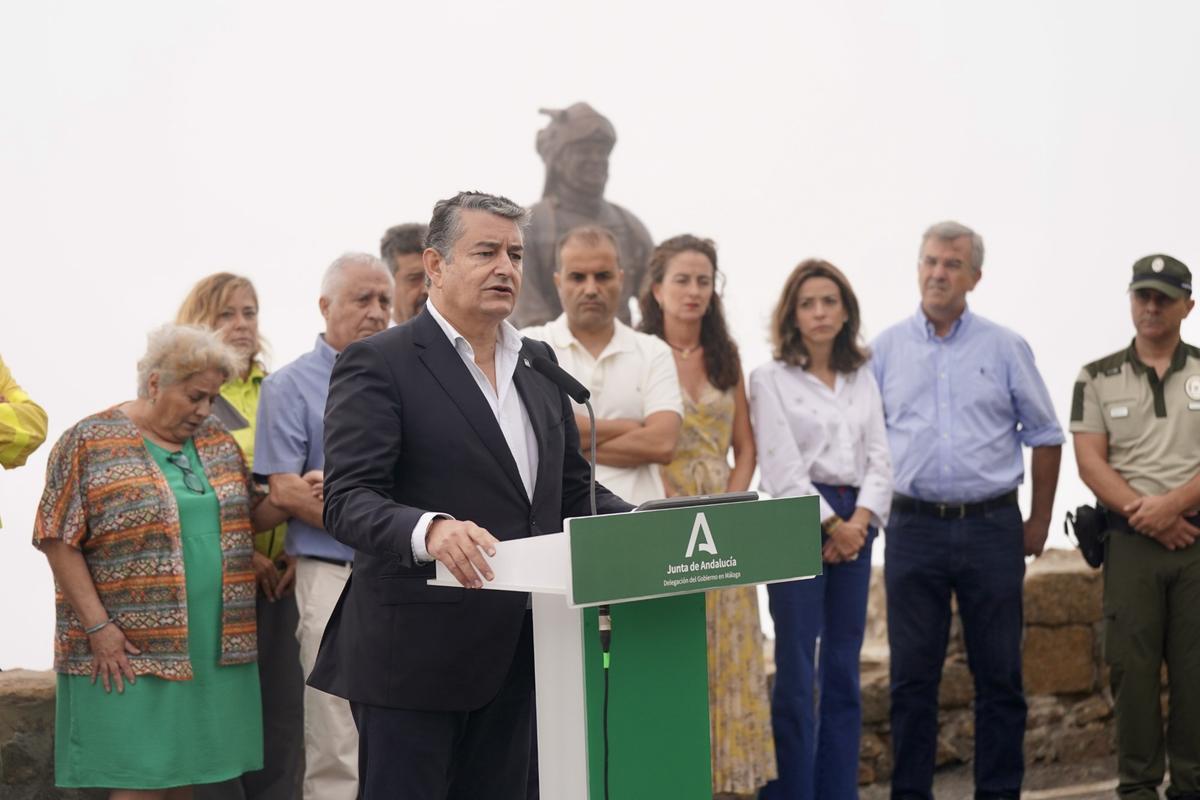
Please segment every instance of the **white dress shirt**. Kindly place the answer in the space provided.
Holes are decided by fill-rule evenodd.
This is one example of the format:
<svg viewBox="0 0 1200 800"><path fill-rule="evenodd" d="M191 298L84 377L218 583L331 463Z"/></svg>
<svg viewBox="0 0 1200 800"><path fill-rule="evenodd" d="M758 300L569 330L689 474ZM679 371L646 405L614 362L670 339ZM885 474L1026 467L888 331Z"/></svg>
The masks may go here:
<svg viewBox="0 0 1200 800"><path fill-rule="evenodd" d="M773 361L754 370L750 378L750 404L763 490L775 497L817 494L814 482L859 488L857 506L871 510L874 525L886 525L892 496L892 476L889 449L879 390L870 369L865 366L850 374L837 373L833 389L802 368ZM835 514L829 504L821 497L820 510L822 521Z"/></svg>
<svg viewBox="0 0 1200 800"><path fill-rule="evenodd" d="M431 299L426 304L426 308L453 346L483 395L496 418L516 465L528 497L532 501L539 459L536 434L515 385L514 374L519 367L522 338L514 326L506 321L501 322L495 354L496 387L492 385L483 371L475 362L472 345L442 316ZM436 517L454 519L451 515L439 512L425 512L418 521L412 533L412 549L417 563L426 563L433 560L426 547L426 537L429 526Z"/></svg>
<svg viewBox="0 0 1200 800"><path fill-rule="evenodd" d="M521 330L524 336L551 344L561 366L588 389L597 419L631 419L641 421L658 411L671 411L683 417L682 397L676 367L669 346L657 337L635 331L617 319L613 336L597 358L571 333L565 313L550 323ZM635 505L666 496L656 463L646 463L633 467L617 467L600 464L596 467L596 480L619 497ZM584 406L575 404L579 414L587 414Z"/></svg>

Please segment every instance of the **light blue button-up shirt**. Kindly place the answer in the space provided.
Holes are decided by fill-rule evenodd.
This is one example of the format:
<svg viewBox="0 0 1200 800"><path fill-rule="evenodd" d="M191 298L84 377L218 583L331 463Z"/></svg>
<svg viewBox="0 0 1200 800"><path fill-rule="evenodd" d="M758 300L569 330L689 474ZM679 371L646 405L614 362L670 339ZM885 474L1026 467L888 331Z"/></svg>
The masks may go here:
<svg viewBox="0 0 1200 800"><path fill-rule="evenodd" d="M263 380L257 414L254 473L264 477L274 474L289 473L300 475L324 467L323 419L331 374L337 354L321 334L312 350L268 376ZM350 561L354 559L354 551L321 528L314 527L296 517L288 521L286 548L290 554Z"/></svg>
<svg viewBox="0 0 1200 800"><path fill-rule="evenodd" d="M1061 445L1065 439L1029 345L1018 334L966 310L945 337L937 337L931 323L920 308L914 316L885 330L873 343L871 365L881 392L892 458L896 492L931 502L977 502L1004 494L1021 484L1025 475L1021 445L1032 447Z"/></svg>

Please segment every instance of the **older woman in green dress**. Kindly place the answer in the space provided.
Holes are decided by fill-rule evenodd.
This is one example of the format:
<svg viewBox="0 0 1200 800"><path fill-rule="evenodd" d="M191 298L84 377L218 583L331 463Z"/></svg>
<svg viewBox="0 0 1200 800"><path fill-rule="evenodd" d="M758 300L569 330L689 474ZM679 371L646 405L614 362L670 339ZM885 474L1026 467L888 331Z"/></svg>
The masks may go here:
<svg viewBox="0 0 1200 800"><path fill-rule="evenodd" d="M55 668L58 673L55 764L58 786L110 788L112 800L140 798L190 799L193 785L228 779L262 765L262 740L256 653L252 528L268 529L285 515L265 500L256 503L241 452L230 433L209 413L223 383L239 369L236 355L212 332L193 326L166 326L150 335L148 351L138 365L138 398L85 418L64 433L50 454L46 484L35 521L34 542L48 557L56 582Z"/></svg>

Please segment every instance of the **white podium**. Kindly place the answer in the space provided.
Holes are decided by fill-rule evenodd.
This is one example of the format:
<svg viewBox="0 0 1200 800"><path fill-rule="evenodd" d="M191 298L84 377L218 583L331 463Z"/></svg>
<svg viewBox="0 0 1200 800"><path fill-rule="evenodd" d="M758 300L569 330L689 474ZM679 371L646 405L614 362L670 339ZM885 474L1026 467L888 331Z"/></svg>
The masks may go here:
<svg viewBox="0 0 1200 800"><path fill-rule="evenodd" d="M584 650L582 630L583 609L570 607L568 591L570 567L567 533L557 533L498 543L496 557L490 558L495 580L484 585L484 590L530 592L532 598L539 775L542 796L546 798L589 798L588 779ZM429 585L459 587L459 583L442 563L437 563L437 577L429 581Z"/></svg>

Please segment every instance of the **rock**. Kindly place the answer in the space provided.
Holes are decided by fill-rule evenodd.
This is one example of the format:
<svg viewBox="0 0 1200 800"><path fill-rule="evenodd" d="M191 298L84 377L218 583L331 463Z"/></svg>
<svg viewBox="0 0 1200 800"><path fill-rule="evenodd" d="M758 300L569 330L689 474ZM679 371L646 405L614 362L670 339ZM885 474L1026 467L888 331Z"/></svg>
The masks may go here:
<svg viewBox="0 0 1200 800"><path fill-rule="evenodd" d="M1024 686L1027 695L1048 694L1066 694L1092 692L1096 685L1097 672L1093 654L1094 640L1092 626L1070 625L1059 627L1027 626L1023 646L1023 666Z"/></svg>
<svg viewBox="0 0 1200 800"><path fill-rule="evenodd" d="M7 787L22 787L30 785L52 785L52 756L55 678L53 672L36 672L24 670L0 671L0 785Z"/></svg>
<svg viewBox="0 0 1200 800"><path fill-rule="evenodd" d="M889 651L886 642L865 642L860 655L860 669L863 673L876 670L881 668L886 671L888 667L889 657Z"/></svg>
<svg viewBox="0 0 1200 800"><path fill-rule="evenodd" d="M1030 565L1024 583L1024 612L1026 625L1059 625L1092 624L1102 619L1102 600L1103 586L1100 572L1088 567L1077 550L1049 550Z"/></svg>
<svg viewBox="0 0 1200 800"><path fill-rule="evenodd" d="M858 779L860 786L885 779L881 776L879 767L880 761L889 756L888 747L881 737L873 733L865 732L862 737L860 747L860 757Z"/></svg>
<svg viewBox="0 0 1200 800"><path fill-rule="evenodd" d="M8 671L0 671L0 697L4 697L5 705L54 701L56 681L55 673L48 671L44 672L16 669Z"/></svg>
<svg viewBox="0 0 1200 800"><path fill-rule="evenodd" d="M0 671L0 796L7 800L98 800L107 796L107 792L100 790L59 790L54 788L53 771L53 749L56 677L54 673L23 670Z"/></svg>
<svg viewBox="0 0 1200 800"><path fill-rule="evenodd" d="M974 750L974 724L973 711L967 709L944 712L940 715L940 721L935 765L939 767L949 764L967 762L972 758Z"/></svg>
<svg viewBox="0 0 1200 800"><path fill-rule="evenodd" d="M879 736L872 733L866 733L861 737L860 752L860 757L865 760L869 760L873 761L883 754L887 750L882 740Z"/></svg>
<svg viewBox="0 0 1200 800"><path fill-rule="evenodd" d="M873 566L870 579L868 593L868 606L864 645L865 650L879 645L886 651L887 643L886 591L883 566Z"/></svg>
<svg viewBox="0 0 1200 800"><path fill-rule="evenodd" d="M886 781L891 778L894 764L892 754L890 737L882 734L879 738L882 746L882 751L875 761L874 770L877 781Z"/></svg>
<svg viewBox="0 0 1200 800"><path fill-rule="evenodd" d="M18 732L9 740L0 745L0 762L3 766L3 783L8 784L26 784L38 777L39 765L44 765L50 761L50 753L44 752L36 738Z"/></svg>
<svg viewBox="0 0 1200 800"><path fill-rule="evenodd" d="M1036 727L1030 726L1026 732L1024 740L1024 752L1027 763L1053 763L1056 759L1056 753L1055 740L1058 735L1057 731L1044 727Z"/></svg>
<svg viewBox="0 0 1200 800"><path fill-rule="evenodd" d="M1069 720L1071 724L1077 727L1084 727L1094 722L1112 719L1113 707L1109 699L1104 694L1098 694L1083 699L1072 708Z"/></svg>
<svg viewBox="0 0 1200 800"><path fill-rule="evenodd" d="M1057 761L1074 762L1104 757L1115 753L1114 732L1112 727L1102 722L1094 722L1060 737L1057 746Z"/></svg>
<svg viewBox="0 0 1200 800"><path fill-rule="evenodd" d="M958 611L957 599L955 597L952 601L952 612L948 636L947 651L947 659L965 658L965 642L963 636L962 623Z"/></svg>
<svg viewBox="0 0 1200 800"><path fill-rule="evenodd" d="M970 705L974 696L974 690L973 677L963 657L958 657L945 663L939 689L939 707L943 709L953 709L966 707Z"/></svg>
<svg viewBox="0 0 1200 800"><path fill-rule="evenodd" d="M1057 697L1049 695L1028 697L1027 730L1031 730L1053 726L1062 721L1065 715L1063 704Z"/></svg>
<svg viewBox="0 0 1200 800"><path fill-rule="evenodd" d="M884 668L862 673L860 688L864 727L888 722L890 714L890 687L888 670Z"/></svg>

